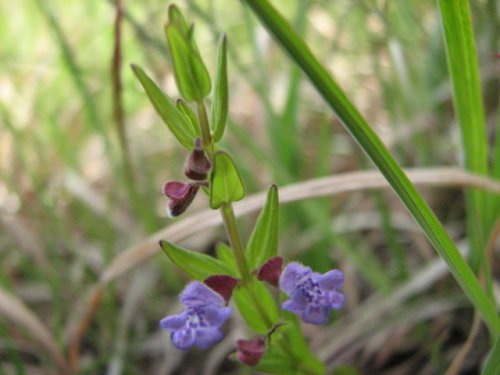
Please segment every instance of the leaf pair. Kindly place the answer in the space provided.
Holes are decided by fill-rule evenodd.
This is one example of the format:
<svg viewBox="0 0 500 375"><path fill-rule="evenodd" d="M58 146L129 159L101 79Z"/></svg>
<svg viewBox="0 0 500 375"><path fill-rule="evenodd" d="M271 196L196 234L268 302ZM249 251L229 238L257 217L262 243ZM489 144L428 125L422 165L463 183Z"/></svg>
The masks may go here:
<svg viewBox="0 0 500 375"><path fill-rule="evenodd" d="M194 101L198 103L203 103L204 98L209 95L211 88L211 82L209 73L202 59L194 37L194 25L189 26L178 8L173 4L169 9L169 23L164 28L170 51L175 80L180 93L186 101ZM144 88L155 109L177 140L187 149L193 149L194 139L201 136L200 126L195 113L187 103L179 98L175 106L172 101L140 67L132 64L132 69ZM212 102L210 123L214 141L219 143L224 133L228 110L227 50L227 40L224 35L219 42L217 57L217 69L214 92L214 96Z"/></svg>

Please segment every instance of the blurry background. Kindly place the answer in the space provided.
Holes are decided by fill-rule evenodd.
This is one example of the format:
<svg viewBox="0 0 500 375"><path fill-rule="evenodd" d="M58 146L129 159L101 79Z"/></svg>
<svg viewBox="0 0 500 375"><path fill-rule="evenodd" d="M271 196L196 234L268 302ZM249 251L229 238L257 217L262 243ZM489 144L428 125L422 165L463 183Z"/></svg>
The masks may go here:
<svg viewBox="0 0 500 375"><path fill-rule="evenodd" d="M10 374L55 374L54 349L65 356L89 301L89 292L116 257L176 220L166 218L166 199L159 193L163 181L182 178L182 168L186 155L161 122L128 65L139 63L172 98L177 96L163 33L168 1L123 1L121 64L113 63L115 15L113 0L20 0L0 3L0 304L0 372ZM279 251L289 259L297 258L321 272L336 265L346 271L349 306L338 314L375 311L368 308L391 302L391 314L361 330L356 313L351 320L323 331L308 326L312 347L329 363L348 363L364 373L443 373L469 335L472 313L452 279L434 275L424 292L415 286L437 256L390 190L365 192L361 185L357 192L282 206ZM460 137L454 117L437 6L433 0L396 1L372 0L272 1L286 15L404 167L461 166ZM317 177L373 168L314 90L258 24L252 14L237 1L181 0L176 2L196 26L195 35L210 72L214 72L216 43L222 32L227 33L229 44L230 116L224 143L242 172L249 194L264 190L272 183L283 186ZM224 359L231 350L233 337L211 351L182 354L174 350L157 323L162 317L177 310L176 297L188 277L176 270L162 253L132 267L108 286L82 342L79 365L81 374L201 373L237 373L237 367ZM498 116L499 80L498 50L499 6L495 0L471 1L489 135L492 147ZM464 247L464 194L459 188L421 188L456 243ZM183 245L209 253L224 236L220 227L191 236ZM465 361L464 368L474 374L487 348L486 336L478 333L473 353ZM28 309L50 335L45 342L21 312ZM207 207L207 198L200 194L184 216ZM255 214L240 219L245 238L252 228ZM393 299L401 284L414 286L414 293ZM332 348L326 344L344 334L344 346ZM122 90L112 89L118 73L122 79ZM127 141L120 141L119 122L124 125ZM241 334L241 325L235 320L231 326ZM124 119L116 118L122 107Z"/></svg>

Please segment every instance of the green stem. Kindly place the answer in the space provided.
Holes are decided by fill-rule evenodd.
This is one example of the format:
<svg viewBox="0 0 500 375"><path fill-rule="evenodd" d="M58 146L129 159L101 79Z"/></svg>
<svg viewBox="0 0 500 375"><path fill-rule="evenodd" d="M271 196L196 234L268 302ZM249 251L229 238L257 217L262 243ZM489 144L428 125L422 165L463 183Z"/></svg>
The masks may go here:
<svg viewBox="0 0 500 375"><path fill-rule="evenodd" d="M210 129L208 118L205 105L202 101L196 103L202 138L203 147L211 159L213 148L213 142L211 134Z"/></svg>
<svg viewBox="0 0 500 375"><path fill-rule="evenodd" d="M242 277L242 284L247 285L251 281L251 277L246 261L244 254L244 250L242 244L241 238L237 226L233 208L231 203L225 203L221 208L221 212L229 241L235 257L236 263Z"/></svg>

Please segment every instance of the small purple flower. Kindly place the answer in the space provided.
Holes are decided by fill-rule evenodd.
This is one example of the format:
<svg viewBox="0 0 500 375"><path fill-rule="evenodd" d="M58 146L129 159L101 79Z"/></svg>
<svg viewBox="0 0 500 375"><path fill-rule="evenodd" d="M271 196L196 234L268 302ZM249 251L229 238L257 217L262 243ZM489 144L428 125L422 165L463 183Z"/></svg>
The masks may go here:
<svg viewBox="0 0 500 375"><path fill-rule="evenodd" d="M169 198L167 207L167 211L170 217L174 217L179 215L185 211L191 203L195 197L200 187L196 184L190 183L185 183L177 181L172 181L164 184L162 189L164 194Z"/></svg>
<svg viewBox="0 0 500 375"><path fill-rule="evenodd" d="M195 281L187 285L180 296L180 302L187 307L180 314L166 317L160 321L160 327L166 331L171 332L171 340L175 347L184 351L196 346L202 349L206 349L218 342L224 337L220 327L230 315L232 308L226 307L224 298L201 282Z"/></svg>
<svg viewBox="0 0 500 375"><path fill-rule="evenodd" d="M318 273L314 273L310 268L296 262L292 262L286 267L281 276L279 281L280 289L284 291L290 298L290 299L283 303L282 308L300 316L304 322L315 324L324 324L328 322L330 309L339 309L343 306L345 298L343 292L339 290L342 286L344 279L343 273L339 270L334 269L322 275Z"/></svg>

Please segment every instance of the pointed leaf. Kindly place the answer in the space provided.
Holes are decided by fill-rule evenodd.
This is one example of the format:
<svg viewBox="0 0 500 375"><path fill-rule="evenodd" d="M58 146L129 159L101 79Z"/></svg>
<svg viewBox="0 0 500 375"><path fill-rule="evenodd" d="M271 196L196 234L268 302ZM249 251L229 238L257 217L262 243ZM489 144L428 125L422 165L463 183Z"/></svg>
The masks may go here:
<svg viewBox="0 0 500 375"><path fill-rule="evenodd" d="M245 194L245 189L240 176L232 160L227 153L220 151L215 154L213 164L213 170L211 174L210 195L210 206L212 209L216 209L227 203L241 200Z"/></svg>
<svg viewBox="0 0 500 375"><path fill-rule="evenodd" d="M244 288L242 287L237 287L233 294L233 298L238 309L241 315L249 327L260 334L266 334L279 321L279 313L273 297L263 283L254 281ZM257 301L251 296L257 296L258 300ZM262 317L263 312L267 318ZM252 291L250 293L248 289Z"/></svg>
<svg viewBox="0 0 500 375"><path fill-rule="evenodd" d="M219 260L208 255L179 247L167 241L160 241L160 246L166 254L172 261L175 264L184 271L191 277L196 280L202 281L213 275L226 275L237 276L232 274L231 270Z"/></svg>
<svg viewBox="0 0 500 375"><path fill-rule="evenodd" d="M132 64L131 66L136 76L141 83L155 109L177 140L185 147L189 149L193 148L194 141L196 134L190 124L182 114L177 110L175 106L170 100L152 80L147 75L139 66Z"/></svg>
<svg viewBox="0 0 500 375"><path fill-rule="evenodd" d="M175 25L175 27L179 30L182 35L187 35L189 31L189 26L179 8L174 4L173 4L169 6L168 11L168 24L171 25Z"/></svg>
<svg viewBox="0 0 500 375"><path fill-rule="evenodd" d="M278 245L278 225L279 203L278 190L276 185L272 185L268 192L266 202L260 213L250 238L247 245L246 257L249 264L249 269L254 269L263 265L268 260L277 255Z"/></svg>
<svg viewBox="0 0 500 375"><path fill-rule="evenodd" d="M183 35L175 25L168 25L165 30L171 54L174 74L177 86L182 96L189 101L200 101L211 92L211 83L209 74L198 52L191 46L186 38L187 36Z"/></svg>
<svg viewBox="0 0 500 375"><path fill-rule="evenodd" d="M211 122L213 133L214 142L220 141L224 133L228 110L228 89L227 66L227 39L225 35L221 39L218 47L217 66L217 70L215 80L214 95L211 108Z"/></svg>
<svg viewBox="0 0 500 375"><path fill-rule="evenodd" d="M184 101L182 99L178 99L176 102L176 107L181 114L186 118L191 125L193 130L198 137L201 138L201 133L198 121L198 119L196 115L189 105Z"/></svg>
<svg viewBox="0 0 500 375"><path fill-rule="evenodd" d="M218 259L222 262L231 270L233 275L239 275L239 273L234 257L232 250L228 245L222 242L219 242L216 246L216 250L215 248L216 254Z"/></svg>

